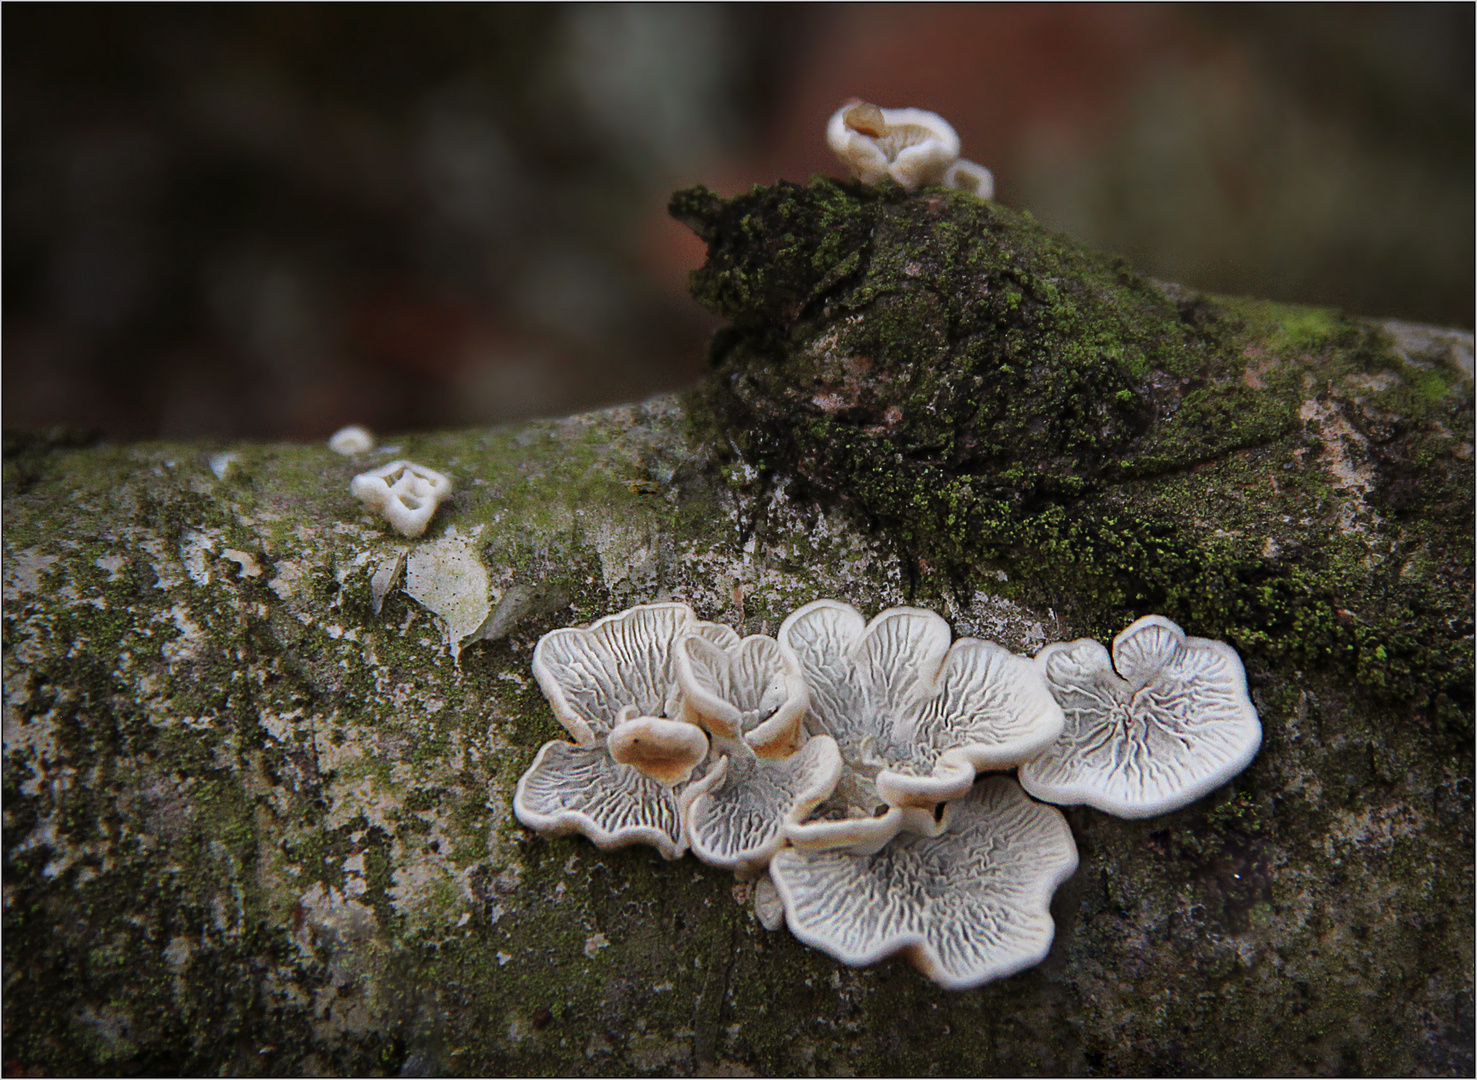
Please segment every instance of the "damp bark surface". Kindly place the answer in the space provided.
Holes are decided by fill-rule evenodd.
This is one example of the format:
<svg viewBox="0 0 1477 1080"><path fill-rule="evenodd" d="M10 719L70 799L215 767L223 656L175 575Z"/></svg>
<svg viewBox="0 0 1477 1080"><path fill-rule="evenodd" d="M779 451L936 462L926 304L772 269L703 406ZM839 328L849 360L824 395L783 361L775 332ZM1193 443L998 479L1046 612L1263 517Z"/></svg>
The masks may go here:
<svg viewBox="0 0 1477 1080"><path fill-rule="evenodd" d="M1473 409L1471 336L1242 299L1211 298L1147 280L1007 209L936 189L910 195L818 180L724 200L695 188L672 206L710 245L693 292L730 322L713 340L711 377L691 394L559 421L406 438L349 460L320 445L72 445L49 437L9 437L4 468L5 1068L65 1072L766 1074L1471 1073L1473 1062L1472 547ZM512 788L543 742L562 735L529 670L538 636L643 602L675 598L743 633L772 632L791 610L828 595L872 613L896 603L933 607L965 634L1031 655L1049 641L1110 636L1149 611L1238 648L1265 731L1262 751L1245 774L1182 811L1137 822L1068 809L1082 864L1053 902L1057 939L1041 966L964 994L943 991L897 960L853 971L754 920L749 886L695 861L531 835L511 815ZM399 539L348 494L352 475L401 456L454 476L458 490L418 542Z"/></svg>

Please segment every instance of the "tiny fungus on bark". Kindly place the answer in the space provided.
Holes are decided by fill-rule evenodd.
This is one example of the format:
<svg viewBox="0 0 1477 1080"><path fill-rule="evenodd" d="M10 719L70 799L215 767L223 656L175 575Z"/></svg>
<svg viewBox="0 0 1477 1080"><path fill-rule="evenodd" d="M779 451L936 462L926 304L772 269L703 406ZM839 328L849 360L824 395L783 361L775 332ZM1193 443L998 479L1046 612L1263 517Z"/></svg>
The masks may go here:
<svg viewBox="0 0 1477 1080"><path fill-rule="evenodd" d="M351 493L371 509L380 512L403 537L416 538L422 535L439 505L452 493L452 481L444 474L406 460L395 460L377 469L356 476L351 483Z"/></svg>
<svg viewBox="0 0 1477 1080"><path fill-rule="evenodd" d="M1221 642L1186 636L1178 625L1158 615L1140 618L1113 639L1112 654L1091 638L1046 646L1036 657L1036 666L1067 717L1060 737L1019 771L1021 783L1035 797L1060 805L1086 804L1123 818L1145 818L1184 807L1237 775L1250 764L1261 744L1261 724L1248 692L1243 665L1233 648Z"/></svg>
<svg viewBox="0 0 1477 1080"><path fill-rule="evenodd" d="M723 628L699 621L685 603L643 605L599 620L588 628L564 628L545 634L534 650L533 673L559 720L576 741L546 743L517 786L513 808L520 821L539 832L553 834L580 832L605 849L633 843L652 843L668 858L678 858L687 848L677 797L681 788L707 754L707 738L701 729L682 720L674 651L679 641L691 634L717 635Z"/></svg>
<svg viewBox="0 0 1477 1080"><path fill-rule="evenodd" d="M990 776L944 808L940 829L933 835L901 833L874 856L845 851L780 851L769 868L791 931L803 941L853 966L870 964L894 954L904 954L927 976L949 989L967 989L1038 964L1049 951L1055 928L1048 908L1055 889L1072 875L1079 860L1068 822L1057 809L1031 801L1010 777Z"/></svg>
<svg viewBox="0 0 1477 1080"><path fill-rule="evenodd" d="M375 445L375 438L368 429L359 425L349 425L335 432L328 440L329 449L336 453L346 456L352 456L372 450Z"/></svg>
<svg viewBox="0 0 1477 1080"><path fill-rule="evenodd" d="M893 181L909 192L934 183L956 188L986 199L993 198L993 176L987 168L959 158L961 141L952 126L938 114L917 108L886 109L854 98L832 115L827 126L827 144L856 177L871 186Z"/></svg>
<svg viewBox="0 0 1477 1080"><path fill-rule="evenodd" d="M903 607L889 608L868 623L854 607L823 599L802 607L786 619L778 632L781 648L793 655L811 687L811 716L817 730L835 738L850 768L874 779L877 798L890 807L929 807L966 793L981 768L1010 768L1034 756L1051 743L1063 729L1063 714L1028 660L990 642L965 637L954 642L947 621L930 610Z"/></svg>

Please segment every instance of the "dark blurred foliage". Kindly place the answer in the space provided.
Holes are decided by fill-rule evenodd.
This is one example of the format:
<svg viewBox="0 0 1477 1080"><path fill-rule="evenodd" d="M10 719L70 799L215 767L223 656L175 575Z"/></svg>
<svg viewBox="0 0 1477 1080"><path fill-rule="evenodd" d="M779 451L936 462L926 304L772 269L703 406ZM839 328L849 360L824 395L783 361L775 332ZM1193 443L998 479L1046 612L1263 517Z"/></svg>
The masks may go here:
<svg viewBox="0 0 1477 1080"><path fill-rule="evenodd" d="M995 168L1004 201L1091 242L1122 252L1146 272L1204 287L1337 305L1359 312L1470 327L1473 295L1473 8L1469 5L1255 6L853 5L9 5L3 9L4 421L7 427L84 426L115 436L319 437L352 420L384 431L553 415L678 388L699 376L709 321L682 292L702 247L661 213L671 188L700 180L730 192L756 182L834 171L821 138L825 117L848 95L936 109L957 125L968 155Z"/></svg>

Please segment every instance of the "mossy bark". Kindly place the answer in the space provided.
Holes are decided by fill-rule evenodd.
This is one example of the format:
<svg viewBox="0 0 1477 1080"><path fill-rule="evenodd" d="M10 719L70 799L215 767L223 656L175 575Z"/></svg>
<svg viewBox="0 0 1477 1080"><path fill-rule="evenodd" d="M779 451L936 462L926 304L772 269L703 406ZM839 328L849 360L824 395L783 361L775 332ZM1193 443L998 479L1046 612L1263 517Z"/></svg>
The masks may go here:
<svg viewBox="0 0 1477 1080"><path fill-rule="evenodd" d="M1472 1071L1472 401L1469 337L1348 319L1334 312L1201 297L1145 280L998 207L935 190L912 196L821 182L724 201L695 190L674 205L711 243L696 293L733 321L714 341L714 376L689 398L506 429L414 437L351 461L314 445L76 447L15 440L5 460L5 1006L7 1067L62 1072L618 1072L1019 1073L1464 1072ZM1110 635L1151 610L1240 649L1265 729L1262 754L1233 784L1177 813L1136 823L1069 809L1082 866L1055 898L1055 947L1041 967L966 994L942 991L897 961L854 972L755 922L744 885L693 861L529 835L510 815L512 788L542 742L562 734L528 672L538 635L646 600L676 598L745 632L773 631L790 610L825 595L874 611L897 602L935 607L963 633L1032 653L1049 639ZM454 657L442 622L399 588L376 602L375 574L433 543L471 550L488 574L489 621ZM403 542L359 510L347 481L393 454L452 473L459 489L423 541Z"/></svg>

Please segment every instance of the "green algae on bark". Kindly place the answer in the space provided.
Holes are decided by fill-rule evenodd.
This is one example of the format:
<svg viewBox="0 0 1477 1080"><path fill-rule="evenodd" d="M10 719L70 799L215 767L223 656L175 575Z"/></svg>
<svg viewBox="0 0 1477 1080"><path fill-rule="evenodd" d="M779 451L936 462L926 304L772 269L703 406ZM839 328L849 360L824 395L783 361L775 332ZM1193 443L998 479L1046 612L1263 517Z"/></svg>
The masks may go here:
<svg viewBox="0 0 1477 1080"><path fill-rule="evenodd" d="M731 321L712 342L713 378L691 398L722 441L765 474L799 477L819 496L845 504L893 535L918 559L965 584L994 573L1009 578L1006 594L1063 612L1104 639L1150 610L1288 668L1325 668L1468 735L1472 729L1473 399L1470 338L1453 337L1453 355L1411 356L1398 330L1328 311L1204 296L1141 278L1119 260L1087 250L1000 205L940 189L914 194L818 179L805 188L784 183L725 200L697 187L674 195L670 210L708 243L708 264L692 276L696 299Z"/></svg>

